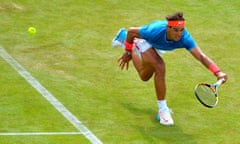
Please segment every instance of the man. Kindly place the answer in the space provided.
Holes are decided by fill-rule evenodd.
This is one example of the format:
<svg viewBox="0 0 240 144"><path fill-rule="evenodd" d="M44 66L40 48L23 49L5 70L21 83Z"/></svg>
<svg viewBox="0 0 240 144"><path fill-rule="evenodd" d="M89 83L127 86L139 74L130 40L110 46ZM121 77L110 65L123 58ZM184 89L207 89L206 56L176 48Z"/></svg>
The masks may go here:
<svg viewBox="0 0 240 144"><path fill-rule="evenodd" d="M173 125L174 123L172 118L171 113L167 105L166 98L165 70L165 64L163 59L160 55L165 51L169 51L174 50L180 48L184 48L188 51L199 61L207 68L219 79L224 78L227 82L227 75L223 72L220 69L207 55L203 53L199 46L197 45L192 37L185 27L185 21L183 17L183 13L179 12L173 14L166 17L166 20L161 21L159 20L143 26L139 27L130 27L127 32L125 29L121 29L113 40L113 47L119 46L119 45L125 48L125 51L118 60L119 61L119 65L122 69L126 68L127 70L131 59L140 77L144 81L148 81L154 74L154 82L159 110L158 113L160 123L164 125Z"/></svg>

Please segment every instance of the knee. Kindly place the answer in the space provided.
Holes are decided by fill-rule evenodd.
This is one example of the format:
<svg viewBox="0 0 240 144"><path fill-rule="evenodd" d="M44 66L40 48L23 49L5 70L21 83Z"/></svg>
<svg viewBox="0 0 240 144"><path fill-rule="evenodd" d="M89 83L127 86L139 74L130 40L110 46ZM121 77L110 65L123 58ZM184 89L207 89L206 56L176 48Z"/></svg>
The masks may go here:
<svg viewBox="0 0 240 144"><path fill-rule="evenodd" d="M140 77L142 81L147 81L152 77L144 77L142 76Z"/></svg>
<svg viewBox="0 0 240 144"><path fill-rule="evenodd" d="M142 73L141 72L140 77L142 81L147 81L152 77L153 73L152 72L150 73Z"/></svg>
<svg viewBox="0 0 240 144"><path fill-rule="evenodd" d="M142 78L141 79L141 80L146 82L147 81L151 78L144 78L146 79Z"/></svg>

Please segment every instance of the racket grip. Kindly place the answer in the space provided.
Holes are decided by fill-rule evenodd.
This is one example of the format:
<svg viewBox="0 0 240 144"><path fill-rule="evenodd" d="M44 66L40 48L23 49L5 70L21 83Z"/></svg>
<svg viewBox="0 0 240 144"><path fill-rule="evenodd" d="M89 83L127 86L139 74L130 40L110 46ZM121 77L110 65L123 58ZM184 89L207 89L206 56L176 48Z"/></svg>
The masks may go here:
<svg viewBox="0 0 240 144"><path fill-rule="evenodd" d="M215 84L216 86L217 84L217 86L222 84L225 80L226 79L222 78L218 80Z"/></svg>

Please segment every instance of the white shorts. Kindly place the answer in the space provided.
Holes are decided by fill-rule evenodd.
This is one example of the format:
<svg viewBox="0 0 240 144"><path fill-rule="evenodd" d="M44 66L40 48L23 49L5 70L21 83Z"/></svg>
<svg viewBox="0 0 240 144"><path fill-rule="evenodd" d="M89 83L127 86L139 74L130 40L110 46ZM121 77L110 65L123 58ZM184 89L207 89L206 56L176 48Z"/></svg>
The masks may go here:
<svg viewBox="0 0 240 144"><path fill-rule="evenodd" d="M135 45L139 50L140 53L142 53L149 49L150 48L152 48L152 45L145 40L143 39L137 39L137 37L134 41ZM166 51L153 48L155 49L155 50L160 56L166 52Z"/></svg>

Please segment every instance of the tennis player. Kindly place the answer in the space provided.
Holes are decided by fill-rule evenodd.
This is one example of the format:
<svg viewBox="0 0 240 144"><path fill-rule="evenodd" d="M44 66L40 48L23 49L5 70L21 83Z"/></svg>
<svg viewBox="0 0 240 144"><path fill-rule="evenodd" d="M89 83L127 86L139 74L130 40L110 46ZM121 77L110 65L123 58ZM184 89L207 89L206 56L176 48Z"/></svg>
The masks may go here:
<svg viewBox="0 0 240 144"><path fill-rule="evenodd" d="M185 21L182 12L178 12L171 15L167 15L166 20L159 20L152 22L149 24L138 27L130 27L127 31L123 28L119 31L115 37L112 42L112 47L122 46L126 51L118 58L120 69L128 69L130 60L132 60L135 67L140 77L144 81L148 81L154 75L154 83L156 92L157 100L158 108L159 106L158 114L160 118L160 124L167 125L173 125L174 121L171 115L171 111L167 105L166 98L165 70L165 64L163 58L160 56L166 51L170 51L181 48L184 48L192 54L194 58L199 61L215 75L219 79L224 78L227 82L227 75L223 72L220 69L213 60L212 60L202 51L186 28L185 27Z"/></svg>

